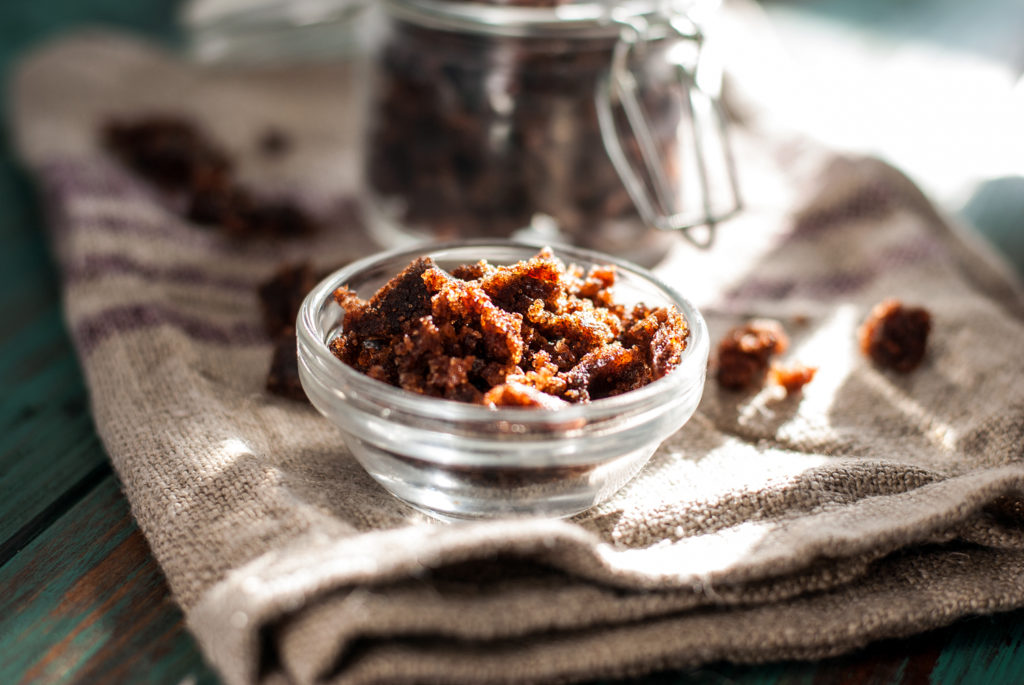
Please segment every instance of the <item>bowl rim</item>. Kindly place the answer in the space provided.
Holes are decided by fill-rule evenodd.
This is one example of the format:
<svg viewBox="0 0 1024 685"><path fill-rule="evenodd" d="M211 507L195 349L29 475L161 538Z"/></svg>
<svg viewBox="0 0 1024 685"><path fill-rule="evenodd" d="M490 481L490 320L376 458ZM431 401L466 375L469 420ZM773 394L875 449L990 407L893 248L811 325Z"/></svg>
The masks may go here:
<svg viewBox="0 0 1024 685"><path fill-rule="evenodd" d="M318 361L321 370L329 373L334 388L353 387L383 405L424 417L447 421L492 422L503 420L528 425L541 425L581 418L589 421L623 414L626 410L648 406L673 390L682 393L703 380L709 352L709 336L706 323L699 310L675 288L644 268L625 260L592 250L541 240L471 239L454 241L417 243L376 253L349 263L323 278L305 297L299 309L296 326L300 364L305 350L311 350ZM548 410L526 407L491 407L415 393L374 379L344 363L330 351L327 341L333 330L321 330L318 322L321 305L341 286L358 274L383 262L406 256L406 262L420 256L434 256L441 252L490 248L531 250L533 254L542 247L550 247L557 257L566 263L587 262L612 265L656 287L686 318L689 330L687 346L677 367L664 376L640 388L610 397ZM487 259L487 255L481 255L472 260ZM516 259L528 259L531 254ZM326 384L323 377L317 381Z"/></svg>

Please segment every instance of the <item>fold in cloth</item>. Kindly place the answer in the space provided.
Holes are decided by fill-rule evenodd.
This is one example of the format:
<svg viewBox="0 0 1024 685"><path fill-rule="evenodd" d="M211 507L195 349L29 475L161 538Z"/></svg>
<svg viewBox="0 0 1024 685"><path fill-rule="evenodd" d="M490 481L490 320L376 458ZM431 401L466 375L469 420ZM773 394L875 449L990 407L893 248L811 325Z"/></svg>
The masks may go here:
<svg viewBox="0 0 1024 685"><path fill-rule="evenodd" d="M879 161L831 156L807 145L738 129L736 139L749 210L724 227L708 253L679 246L657 270L704 310L714 339L750 315L778 317L792 334L792 358L821 369L801 395L784 399L772 387L753 394L727 393L709 383L695 418L663 445L640 475L607 502L570 520L526 520L439 524L391 498L360 469L333 427L310 407L262 391L273 348L262 332L256 287L286 259L312 258L318 268L333 268L362 252L352 223L331 218L355 187L359 124L347 66L241 73L209 71L186 65L128 38L96 33L64 40L35 55L18 72L13 100L16 141L46 195L70 331L84 368L98 430L139 523L203 651L227 682L458 683L552 682L629 674L720 659L749 662L828 656L880 639L933 628L965 615L1024 606L1024 462L1024 331L1020 290L984 253L967 244L904 176ZM237 155L247 183L299 198L329 226L311 240L239 244L186 222L96 146L98 126L110 115L181 111L200 120ZM934 330L923 366L907 376L873 368L856 350L855 329L875 302L893 296L931 309ZM250 150L268 124L288 130L295 142L286 160L270 164Z"/></svg>

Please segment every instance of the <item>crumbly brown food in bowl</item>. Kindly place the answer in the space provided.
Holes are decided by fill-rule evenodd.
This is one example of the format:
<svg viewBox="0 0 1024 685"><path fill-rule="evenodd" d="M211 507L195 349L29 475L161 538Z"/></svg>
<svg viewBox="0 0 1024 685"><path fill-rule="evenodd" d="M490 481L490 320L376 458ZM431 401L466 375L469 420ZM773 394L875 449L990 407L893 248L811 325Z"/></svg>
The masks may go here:
<svg viewBox="0 0 1024 685"><path fill-rule="evenodd" d="M530 259L503 267L483 261L459 266L446 273L427 256L415 260L366 301L343 285L333 295L345 312L342 334L330 341L330 350L345 363L375 379L423 395L494 406L549 408L601 399L637 389L663 376L679 365L689 334L687 321L674 306L650 307L641 303L628 307L614 300L615 267L598 265L587 272L575 265L565 266L547 247Z"/></svg>

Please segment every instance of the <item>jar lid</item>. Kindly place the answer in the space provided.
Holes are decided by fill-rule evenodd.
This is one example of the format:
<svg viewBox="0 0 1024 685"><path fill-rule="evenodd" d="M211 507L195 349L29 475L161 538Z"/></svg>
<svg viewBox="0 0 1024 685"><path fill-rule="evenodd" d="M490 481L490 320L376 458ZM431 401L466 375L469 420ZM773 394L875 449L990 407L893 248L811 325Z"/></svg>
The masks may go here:
<svg viewBox="0 0 1024 685"><path fill-rule="evenodd" d="M505 4L499 1L429 0L385 0L384 5L391 16L423 26L445 30L516 37L552 36L595 37L614 37L619 34L621 21L656 15L688 14L702 0L621 0L617 2L586 0L539 0L531 4L526 0L518 0L517 5Z"/></svg>
<svg viewBox="0 0 1024 685"><path fill-rule="evenodd" d="M181 8L180 20L184 29L190 56L201 62L242 65L260 65L303 62L350 57L370 49L374 26L367 27L366 11L370 6L369 0L188 0Z"/></svg>

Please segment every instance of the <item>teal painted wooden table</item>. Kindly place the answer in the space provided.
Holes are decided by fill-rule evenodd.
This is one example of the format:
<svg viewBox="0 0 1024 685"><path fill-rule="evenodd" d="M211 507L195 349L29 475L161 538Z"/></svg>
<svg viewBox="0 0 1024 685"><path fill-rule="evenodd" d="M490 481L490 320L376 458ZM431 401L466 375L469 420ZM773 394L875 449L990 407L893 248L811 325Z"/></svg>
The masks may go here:
<svg viewBox="0 0 1024 685"><path fill-rule="evenodd" d="M91 421L86 391L61 315L57 275L48 255L43 222L32 186L15 162L5 130L0 142L0 424L0 683L87 683L102 682L217 683L217 676L204 662L129 511ZM648 684L719 683L1024 683L1024 610L990 617L971 618L942 630L904 640L880 643L848 656L817 662L789 662L747 667L716 663L693 671L654 674L636 682ZM29 48L60 30L88 23L114 24L166 40L173 40L174 1L134 3L129 0L7 0L0 4L0 73L6 78L12 61Z"/></svg>

